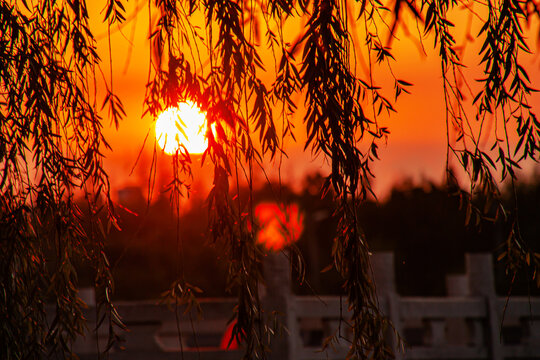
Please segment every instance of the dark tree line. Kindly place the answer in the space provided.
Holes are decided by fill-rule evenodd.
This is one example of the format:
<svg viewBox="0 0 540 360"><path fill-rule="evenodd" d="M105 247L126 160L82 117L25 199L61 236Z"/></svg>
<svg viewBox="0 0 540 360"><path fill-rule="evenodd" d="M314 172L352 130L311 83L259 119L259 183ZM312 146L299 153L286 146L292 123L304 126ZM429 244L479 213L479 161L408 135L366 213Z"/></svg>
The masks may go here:
<svg viewBox="0 0 540 360"><path fill-rule="evenodd" d="M466 212L457 196L444 185L428 182L416 183L405 181L393 188L387 198L378 201L368 200L359 209L360 222L372 252L392 251L395 255L397 290L403 296L442 296L446 294L445 275L465 273L464 253L490 252L496 258L502 254L503 236L508 230L503 222L482 221L481 226L464 226ZM193 198L194 204L180 218L183 237L183 260L177 257L175 233L176 221L167 194L163 194L149 207L141 188L133 187L121 190L120 205L127 210L119 210L119 224L123 231L112 231L107 248L116 285L115 297L122 300L157 299L173 280L178 261L183 262L187 277L202 290L201 297L230 296L226 289L226 258L220 256L223 250L218 244L207 241L206 210L202 199ZM340 278L334 269L325 272L320 271L332 263L331 244L328 240L336 230L337 224L331 213L335 206L331 193L321 199L319 192L325 178L317 173L304 178L305 190L296 193L285 183L281 189L281 200L286 204L298 204L303 220L303 233L294 245L298 248L305 262L305 278L295 283L295 292L305 295L343 294ZM537 180L519 184L517 189L522 211L527 215L520 218L520 226L526 237L538 234L539 215L537 205L540 201L540 184ZM528 266L521 268L514 279L512 272L506 272L504 261L497 261L496 286L500 295L538 293L532 275L533 267ZM271 186L266 185L254 192L254 204L274 202L276 197ZM82 282L85 287L92 284L91 269L84 268ZM505 201L511 203L512 195L508 189L502 193ZM298 281L300 274L294 272ZM287 232L286 225L281 231Z"/></svg>

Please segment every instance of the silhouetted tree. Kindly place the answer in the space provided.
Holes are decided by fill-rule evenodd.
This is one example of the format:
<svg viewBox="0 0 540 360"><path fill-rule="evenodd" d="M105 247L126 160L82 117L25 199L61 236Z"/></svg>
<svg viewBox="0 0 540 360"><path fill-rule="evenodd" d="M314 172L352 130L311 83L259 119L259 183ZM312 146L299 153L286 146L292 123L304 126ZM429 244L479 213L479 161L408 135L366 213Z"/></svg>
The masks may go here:
<svg viewBox="0 0 540 360"><path fill-rule="evenodd" d="M479 60L484 74L476 87L468 85L463 55L456 45L450 14L461 4L450 0L388 1L284 0L266 1L198 0L172 1L150 1L148 9L158 20L150 25L151 64L145 104L152 117L165 108L189 97L208 113L208 148L203 157L214 165L214 182L208 198L210 235L224 246L230 261L228 281L238 297L234 335L242 334L247 358L263 358L267 328L260 325L262 317L258 288L263 252L254 239L252 188L253 175L265 158L276 160L284 155L283 140L293 136L291 118L297 107L291 98L300 93L306 104L304 123L308 133L305 148L324 157L332 167L322 191L333 189L338 225L332 248L335 268L341 274L352 317L349 359L392 356L383 339L387 324L377 305L369 270L368 246L360 228L358 208L371 191L371 164L377 157L378 146L390 133L377 122L382 111L394 111L393 105L376 83L374 65L384 65L393 81L396 98L412 84L393 75L393 52L382 39L399 27L421 28L439 52L446 110L448 159L455 157L469 177L470 189L461 195L470 201L479 192L488 205L495 201L497 216L505 215L496 177L514 179L521 160L538 160L540 125L530 104L531 85L521 58L529 49L521 28L528 22L538 22L534 1L498 0L471 3L464 11L479 16L472 33L480 44ZM72 265L74 256L86 257L95 267L100 313L107 315L111 325L120 324L110 300L111 284L108 262L103 251L106 226L96 221L85 230L73 199L76 190L85 193L91 214L108 211L110 225L116 223L108 195L108 180L101 164L103 147L102 120L94 89L100 66L85 1L0 1L0 73L1 255L2 358L38 357L50 350L70 355L70 342L82 329L81 305L76 293L76 274ZM182 148L173 157L172 201L177 214L190 172L190 156ZM517 226L511 226L505 255L513 263L528 262L539 268L540 260L523 239ZM122 0L106 0L105 19L109 26L126 19ZM111 120L116 124L124 111L112 88L111 73L105 99ZM180 273L169 294L176 301L192 301L192 290ZM56 306L56 317L49 327L45 320L44 301L51 298ZM466 220L475 222L483 216L481 208L468 201ZM357 72L354 65L360 55L367 61L367 76ZM262 80L264 70L275 67L275 75L269 83ZM284 29L293 21L303 24L296 33ZM407 24L400 18L404 11L412 13L413 23ZM204 28L195 26L195 16L204 16ZM384 16L389 12L392 26L386 31ZM509 142L509 131L516 133L517 145ZM242 182L248 183L248 192L241 192ZM264 48L274 56L261 57ZM47 254L55 254L53 263L47 261ZM517 224L514 211L509 223ZM354 33L365 41L356 43ZM105 208L96 200L105 198ZM449 141L454 130L457 140ZM464 94L470 91L471 103ZM109 347L115 338L112 330Z"/></svg>

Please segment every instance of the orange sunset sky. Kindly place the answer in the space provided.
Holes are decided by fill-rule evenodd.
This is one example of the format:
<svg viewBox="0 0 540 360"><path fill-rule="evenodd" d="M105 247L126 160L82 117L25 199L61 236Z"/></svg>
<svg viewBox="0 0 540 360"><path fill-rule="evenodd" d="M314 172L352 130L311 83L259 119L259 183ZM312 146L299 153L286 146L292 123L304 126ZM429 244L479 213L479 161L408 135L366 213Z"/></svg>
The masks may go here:
<svg viewBox="0 0 540 360"><path fill-rule="evenodd" d="M431 36L423 39L424 54L418 41L409 39L401 28L392 42L392 52L396 60L392 64L392 69L397 78L405 80L414 84L410 89L411 95L403 94L395 105L397 112L378 120L391 131L387 143L380 148L380 160L374 166L375 179L374 186L377 195L382 199L391 186L407 178L417 181L425 178L439 183L443 179L446 154L446 131L441 68ZM149 71L148 11L146 2L131 0L126 5L128 21L120 28L115 24L111 29L111 36L114 89L122 100L127 115L117 131L113 126L106 129L106 137L114 150L105 153L106 157L105 165L111 177L114 192L122 187L137 185L146 186L154 141L154 118L142 117L144 93ZM299 95L296 102L300 109L294 119L297 142L287 141L285 148L290 158L282 160L281 173L283 181L298 185L306 172L321 171L324 175L329 171L322 157L314 158L309 150L304 153L305 129L302 124L303 98ZM108 75L109 63L107 28L102 22L104 2L89 2L92 29L97 39L104 72ZM528 29L527 33L533 54L522 60L528 71L533 87L538 87L540 60L537 55L536 29ZM393 99L393 83L389 82L386 69L374 67L375 83L387 88L386 94L389 99ZM158 184L167 182L167 170L170 166L170 158L158 150ZM469 44L465 54L464 63L474 66L480 61L477 55L478 45ZM193 166L195 183L210 183L212 172L198 170L199 166L196 162ZM131 176L131 171L148 131L150 134L140 162ZM465 31L455 30L456 42L461 45L465 40ZM458 24L466 24L468 17L458 12L453 20ZM273 71L273 61L268 53L262 53L263 61L267 61L269 72ZM359 35L355 40L358 54L362 52L363 37ZM365 78L362 68L365 61L359 57L357 74ZM469 78L472 84L481 74L473 69ZM536 94L532 99L533 106L540 106L540 97ZM537 165L527 164L525 171L529 173L534 172ZM410 30L417 39L418 32L414 24ZM277 172L269 170L271 178L275 178ZM276 169L277 162L265 168ZM202 191L195 185L194 191ZM139 7L139 15L134 15Z"/></svg>

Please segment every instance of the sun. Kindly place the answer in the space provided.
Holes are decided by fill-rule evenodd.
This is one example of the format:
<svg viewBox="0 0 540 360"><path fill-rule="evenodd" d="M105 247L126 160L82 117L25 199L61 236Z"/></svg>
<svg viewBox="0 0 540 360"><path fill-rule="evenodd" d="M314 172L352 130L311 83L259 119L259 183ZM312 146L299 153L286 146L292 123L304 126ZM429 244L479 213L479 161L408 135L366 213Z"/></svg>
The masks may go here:
<svg viewBox="0 0 540 360"><path fill-rule="evenodd" d="M200 154L204 152L208 146L208 142L206 138L206 114L200 110L196 104L188 100L184 102L179 103L177 107L170 107L165 110L158 116L155 126L155 134L158 145L162 148L164 152L170 155L175 154L182 144L190 154Z"/></svg>
<svg viewBox="0 0 540 360"><path fill-rule="evenodd" d="M300 209L298 205L294 203L287 206L279 205L273 202L262 202L257 205L255 209L255 215L259 228L256 239L258 243L262 244L268 250L278 251L291 244L297 241L302 233L304 228L304 214Z"/></svg>

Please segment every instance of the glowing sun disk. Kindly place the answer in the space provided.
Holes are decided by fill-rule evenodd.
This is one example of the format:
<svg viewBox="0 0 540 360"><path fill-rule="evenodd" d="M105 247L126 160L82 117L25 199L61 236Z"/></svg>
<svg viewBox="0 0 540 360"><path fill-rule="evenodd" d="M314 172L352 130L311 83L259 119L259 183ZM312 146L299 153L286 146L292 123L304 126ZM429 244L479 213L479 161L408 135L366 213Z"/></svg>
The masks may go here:
<svg viewBox="0 0 540 360"><path fill-rule="evenodd" d="M191 154L199 154L204 152L208 146L208 142L206 138L206 114L201 111L195 103L189 101L179 103L177 107L170 107L165 110L158 116L155 126L155 134L158 144L166 154L172 155L179 149L181 145Z"/></svg>

